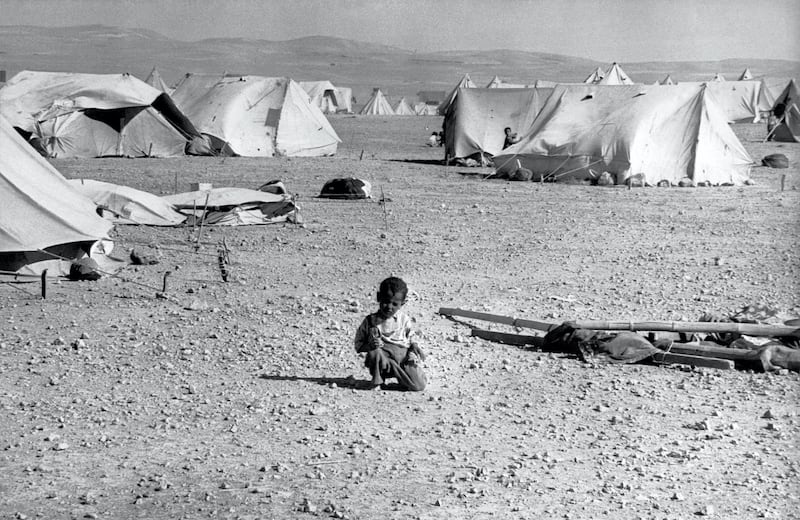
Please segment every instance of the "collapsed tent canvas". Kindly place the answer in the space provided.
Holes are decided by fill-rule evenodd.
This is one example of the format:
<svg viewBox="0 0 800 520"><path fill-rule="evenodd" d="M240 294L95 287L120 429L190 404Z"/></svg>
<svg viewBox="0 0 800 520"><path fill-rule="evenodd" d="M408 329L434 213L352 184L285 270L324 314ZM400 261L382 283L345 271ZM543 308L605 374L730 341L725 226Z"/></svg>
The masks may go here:
<svg viewBox="0 0 800 520"><path fill-rule="evenodd" d="M791 80L787 85L781 94L777 97L773 110L774 117L778 119L778 124L772 133L771 139L775 141L792 142L800 142L800 109L798 106L798 88L795 80Z"/></svg>
<svg viewBox="0 0 800 520"><path fill-rule="evenodd" d="M267 224L298 221L297 207L290 196L243 188L223 187L164 196L164 200L189 217L186 222L187 226L200 221L207 225L232 226Z"/></svg>
<svg viewBox="0 0 800 520"><path fill-rule="evenodd" d="M97 213L115 224L125 224L159 226L174 226L182 224L186 219L186 215L181 214L161 197L153 194L128 187L100 181L87 179L73 179L68 181L76 190L92 200L97 207Z"/></svg>
<svg viewBox="0 0 800 520"><path fill-rule="evenodd" d="M356 178L337 178L327 181L321 190L319 198L343 199L365 199L371 197L371 185L368 181Z"/></svg>
<svg viewBox="0 0 800 520"><path fill-rule="evenodd" d="M394 111L385 97L379 88L375 88L371 97L363 108L359 112L360 115L395 115Z"/></svg>
<svg viewBox="0 0 800 520"><path fill-rule="evenodd" d="M305 91L295 82L288 78L270 78L258 76L226 76L206 74L186 74L173 93L176 104L194 123L201 132L208 137L215 152L222 155L257 157L286 156L330 156L336 153L340 139L319 108L311 104Z"/></svg>
<svg viewBox="0 0 800 520"><path fill-rule="evenodd" d="M68 274L70 263L59 258L77 259L86 256L94 242L107 238L113 224L97 216L93 202L77 192L59 172L29 146L4 118L0 115L0 192L2 196L0 207L0 271L35 273L48 268L51 275Z"/></svg>
<svg viewBox="0 0 800 520"><path fill-rule="evenodd" d="M557 86L527 133L520 140L494 159L498 173L512 173L520 165L534 172L534 180L596 180L601 173L608 172L618 184L623 184L632 176L641 174L645 183L653 186L664 181L674 186L687 178L695 184L740 185L746 182L753 161L727 123L724 114L708 93L705 85L680 84L672 86L656 85L616 86L584 85L563 85Z"/></svg>
<svg viewBox="0 0 800 520"><path fill-rule="evenodd" d="M114 156L137 157L169 157L180 156L186 153L207 154L209 150L199 132L166 94L128 74L86 74L30 71L22 71L13 77L0 92L0 112L11 124L36 140L38 147L51 157L91 157Z"/></svg>
<svg viewBox="0 0 800 520"><path fill-rule="evenodd" d="M524 135L530 127L546 100L552 92L551 88L505 89L482 89L470 88L459 90L454 103L446 115L443 123L446 155L449 159L465 158L484 155L492 156L501 152L505 139L504 128L509 127L519 135Z"/></svg>

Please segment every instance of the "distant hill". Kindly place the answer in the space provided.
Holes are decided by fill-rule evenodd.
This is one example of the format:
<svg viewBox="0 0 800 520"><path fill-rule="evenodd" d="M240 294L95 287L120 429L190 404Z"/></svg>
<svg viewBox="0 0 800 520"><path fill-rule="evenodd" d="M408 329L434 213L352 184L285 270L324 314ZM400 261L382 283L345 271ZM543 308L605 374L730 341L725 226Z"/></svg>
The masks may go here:
<svg viewBox="0 0 800 520"><path fill-rule="evenodd" d="M479 86L485 86L495 74L510 83L532 83L538 79L578 83L597 67L607 68L609 64L577 57L515 50L416 52L395 47L332 37L315 36L283 41L275 41L241 38L216 38L190 42L175 40L149 30L90 25L70 27L0 26L0 69L6 70L9 78L24 69L100 73L129 72L144 79L155 65L167 83L174 83L186 72L224 72L292 77L297 80L329 79L335 84L352 87L359 102L364 103L374 87L381 87L394 103L402 95L414 100L419 90L449 90L467 71ZM670 74L676 81L694 81L710 79L716 72L735 80L746 66L758 77L782 78L800 77L800 62L764 59L735 59L712 62L668 62L622 63L623 69L637 82L652 83Z"/></svg>

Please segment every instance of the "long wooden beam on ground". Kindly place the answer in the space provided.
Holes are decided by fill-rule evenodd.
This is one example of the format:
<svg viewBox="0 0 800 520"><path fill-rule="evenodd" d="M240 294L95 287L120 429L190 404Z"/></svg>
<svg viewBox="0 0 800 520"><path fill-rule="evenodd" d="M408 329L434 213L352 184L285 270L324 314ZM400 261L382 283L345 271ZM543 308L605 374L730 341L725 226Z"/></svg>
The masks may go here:
<svg viewBox="0 0 800 520"><path fill-rule="evenodd" d="M676 354L665 352L657 352L651 357L655 362L665 364L682 364L700 367L730 370L734 368L734 360L711 358L681 354Z"/></svg>
<svg viewBox="0 0 800 520"><path fill-rule="evenodd" d="M673 342L670 346L663 348L666 352L689 355L707 357L737 361L751 361L758 360L758 351L717 346L703 345L695 343L681 343Z"/></svg>
<svg viewBox="0 0 800 520"><path fill-rule="evenodd" d="M517 318L480 312L453 308L447 308L443 307L439 309L438 314L446 316L454 316L470 318L513 326L522 328L526 328L544 331L548 331L557 327L557 324Z"/></svg>
<svg viewBox="0 0 800 520"><path fill-rule="evenodd" d="M577 320L565 322L570 326L581 329L641 331L665 331L687 333L737 333L752 336L767 336L784 337L789 336L800 337L800 328L781 325L773 325L727 322L666 322L658 321L644 322L592 320Z"/></svg>

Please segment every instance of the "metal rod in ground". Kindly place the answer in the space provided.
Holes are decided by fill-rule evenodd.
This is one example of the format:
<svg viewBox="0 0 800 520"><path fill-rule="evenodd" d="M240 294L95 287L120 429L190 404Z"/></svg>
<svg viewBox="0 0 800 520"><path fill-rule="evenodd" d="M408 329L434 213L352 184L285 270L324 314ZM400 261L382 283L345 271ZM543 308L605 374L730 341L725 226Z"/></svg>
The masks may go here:
<svg viewBox="0 0 800 520"><path fill-rule="evenodd" d="M45 269L41 274L41 293L42 299L46 299L47 291L47 269Z"/></svg>
<svg viewBox="0 0 800 520"><path fill-rule="evenodd" d="M783 192L784 191L786 175L784 173L781 177L781 192Z"/></svg>

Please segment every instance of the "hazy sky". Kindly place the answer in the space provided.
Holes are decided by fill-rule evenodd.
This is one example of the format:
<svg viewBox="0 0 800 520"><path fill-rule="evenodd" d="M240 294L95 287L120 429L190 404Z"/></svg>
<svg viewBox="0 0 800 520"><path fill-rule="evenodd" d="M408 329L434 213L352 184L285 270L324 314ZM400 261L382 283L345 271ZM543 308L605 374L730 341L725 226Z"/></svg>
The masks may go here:
<svg viewBox="0 0 800 520"><path fill-rule="evenodd" d="M283 40L312 35L326 35L386 44L417 51L512 49L572 55L601 61L714 60L729 58L771 58L800 60L800 0L316 0L0 0L0 25L28 25L59 26L97 24L152 29L168 37L189 41L212 37L242 37L273 40Z"/></svg>

